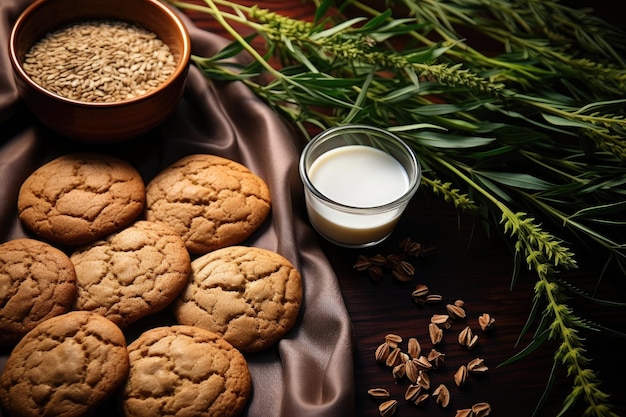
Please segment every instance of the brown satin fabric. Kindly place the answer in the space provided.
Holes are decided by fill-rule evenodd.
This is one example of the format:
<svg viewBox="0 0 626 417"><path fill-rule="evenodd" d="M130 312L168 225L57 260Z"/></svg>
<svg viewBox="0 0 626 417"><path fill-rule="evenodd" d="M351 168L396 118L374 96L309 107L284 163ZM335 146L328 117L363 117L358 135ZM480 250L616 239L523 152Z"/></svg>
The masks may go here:
<svg viewBox="0 0 626 417"><path fill-rule="evenodd" d="M84 150L106 152L126 159L138 168L146 183L163 168L183 156L192 153L208 153L223 156L243 163L267 182L271 190L273 202L271 216L263 227L244 244L274 250L292 261L303 275L304 300L299 321L294 328L276 347L260 353L247 356L253 379L253 394L246 412L247 416L261 417L350 416L354 414L353 369L352 357L353 345L350 321L335 274L318 245L318 237L308 225L303 204L302 187L297 170L299 151L303 145L286 125L242 83L217 84L206 80L197 68L191 67L185 94L174 115L152 132L129 142L112 145L90 145L63 138L39 124L21 103L16 92L6 46L12 24L31 0L1 0L0 5L0 100L0 231L2 242L28 235L16 217L16 198L21 183L36 168L52 158L65 153ZM225 39L196 28L190 20L183 16L192 37L193 54L211 55L227 43ZM147 327L172 324L170 315L166 311L143 322L127 332L130 340ZM115 407L112 401L95 415L111 415ZM1 366L9 353L3 350Z"/></svg>

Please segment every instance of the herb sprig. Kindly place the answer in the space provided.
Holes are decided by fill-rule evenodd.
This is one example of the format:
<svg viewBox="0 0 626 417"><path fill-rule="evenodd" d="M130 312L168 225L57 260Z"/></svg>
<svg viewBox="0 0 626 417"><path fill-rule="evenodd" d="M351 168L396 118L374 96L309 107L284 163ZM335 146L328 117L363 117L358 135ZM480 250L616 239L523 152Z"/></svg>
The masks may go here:
<svg viewBox="0 0 626 417"><path fill-rule="evenodd" d="M590 367L578 329L606 330L577 316L566 303L565 293L570 287L557 272L578 267L572 247L594 246L606 255L607 262L616 262L626 274L625 210L626 206L626 36L620 28L613 27L587 11L568 8L555 1L509 0L492 1L452 0L389 0L397 16L389 9L379 11L361 1L317 0L315 22L296 20L256 7L246 7L227 0L204 0L204 4L170 0L176 7L211 14L235 40L213 57L193 56L193 62L212 80L241 80L277 112L298 127L306 137L313 131L350 123L365 123L387 128L399 134L417 151L424 169L423 184L459 209L485 218L487 224L505 233L514 241L515 261L512 287L523 265L536 273L535 297L524 333L528 332L539 311L542 319L531 343L507 363L522 358L550 338L559 342L553 363L566 366L574 386L561 411L569 410L581 397L586 403L585 416L615 416L595 372ZM469 29L492 40L499 51L487 55L472 46L462 33ZM248 26L255 33L245 39L231 26L231 22ZM230 58L244 51L254 59L248 64L235 64ZM357 10L368 17L348 18L348 10ZM251 44L258 37L266 47L256 50ZM590 295L586 299L612 305Z"/></svg>

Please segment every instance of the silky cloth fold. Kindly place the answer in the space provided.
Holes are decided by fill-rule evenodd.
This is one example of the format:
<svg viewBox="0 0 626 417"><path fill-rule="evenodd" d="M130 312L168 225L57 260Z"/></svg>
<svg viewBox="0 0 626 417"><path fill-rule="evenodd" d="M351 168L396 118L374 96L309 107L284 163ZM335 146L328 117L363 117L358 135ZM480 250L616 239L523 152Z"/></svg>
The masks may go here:
<svg viewBox="0 0 626 417"><path fill-rule="evenodd" d="M6 46L13 23L31 0L1 0L0 5L0 43L5 46L0 51L0 187L2 199L0 206L0 242L22 237L32 237L17 218L16 203L20 185L37 167L59 155L80 151L102 152L123 158L136 166L146 183L165 167L186 155L194 153L214 154L240 162L266 181L271 191L272 205L270 216L263 226L242 244L276 251L291 261L303 275L304 297L298 321L292 330L275 346L263 352L247 355L253 382L253 393L245 412L246 416L263 417L350 416L354 415L353 346L352 328L335 273L319 246L318 237L307 222L301 183L298 174L298 157L303 144L299 136L241 82L212 82L192 64L183 97L172 116L151 132L126 142L108 145L89 144L60 136L38 122L20 100L16 88ZM198 28L183 14L178 11L190 31L193 54L210 56L228 43L226 39ZM146 328L174 324L170 314L163 312L147 319L127 331L129 341ZM117 406L113 399L95 415L117 415ZM3 365L9 351L1 351Z"/></svg>

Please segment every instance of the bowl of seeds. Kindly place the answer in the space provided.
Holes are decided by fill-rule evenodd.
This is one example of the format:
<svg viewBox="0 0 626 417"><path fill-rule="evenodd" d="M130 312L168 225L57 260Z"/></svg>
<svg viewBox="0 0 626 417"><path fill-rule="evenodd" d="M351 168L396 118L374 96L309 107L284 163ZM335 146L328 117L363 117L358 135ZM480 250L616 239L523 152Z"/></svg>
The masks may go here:
<svg viewBox="0 0 626 417"><path fill-rule="evenodd" d="M10 58L21 99L42 123L62 135L85 142L106 143L128 140L150 131L170 116L182 96L189 66L191 50L189 34L182 20L171 8L158 0L35 0L17 19L11 31L9 45Z"/></svg>

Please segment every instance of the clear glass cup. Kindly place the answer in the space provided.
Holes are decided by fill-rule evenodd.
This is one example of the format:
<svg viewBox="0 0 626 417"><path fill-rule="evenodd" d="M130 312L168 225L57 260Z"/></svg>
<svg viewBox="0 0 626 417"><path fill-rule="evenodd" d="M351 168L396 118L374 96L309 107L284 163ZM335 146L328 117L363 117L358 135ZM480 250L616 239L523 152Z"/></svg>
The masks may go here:
<svg viewBox="0 0 626 417"><path fill-rule="evenodd" d="M365 125L348 125L329 129L317 135L306 145L300 158L299 171L304 186L307 211L310 222L319 234L336 245L354 248L361 248L375 245L385 240L393 231L406 206L417 190L421 181L421 166L413 150L402 140L394 134L383 129Z"/></svg>

